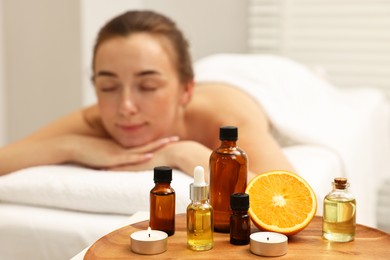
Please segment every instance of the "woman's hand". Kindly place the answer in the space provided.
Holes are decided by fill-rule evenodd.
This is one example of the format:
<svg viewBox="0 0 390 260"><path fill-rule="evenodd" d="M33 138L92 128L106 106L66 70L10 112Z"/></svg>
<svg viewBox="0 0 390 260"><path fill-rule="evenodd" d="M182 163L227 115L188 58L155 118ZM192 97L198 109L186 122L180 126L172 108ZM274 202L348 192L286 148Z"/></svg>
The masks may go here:
<svg viewBox="0 0 390 260"><path fill-rule="evenodd" d="M209 158L212 152L209 148L197 142L193 141L180 141L176 142L170 142L158 148L154 151L152 156L146 160L128 164L116 166L107 168L111 170L124 171L135 171L151 169L157 166L167 166L178 169L186 173L191 176L193 175L193 171L196 166L200 166L204 167L205 171L208 171Z"/></svg>
<svg viewBox="0 0 390 260"><path fill-rule="evenodd" d="M131 148L124 148L111 139L104 139L95 137L74 135L69 137L70 139L68 145L70 161L90 167L102 169L119 169L125 166L134 166L138 168L143 164L150 160L154 157L154 153L160 150L167 145L178 141L178 137L169 137L160 139L149 143L145 145Z"/></svg>

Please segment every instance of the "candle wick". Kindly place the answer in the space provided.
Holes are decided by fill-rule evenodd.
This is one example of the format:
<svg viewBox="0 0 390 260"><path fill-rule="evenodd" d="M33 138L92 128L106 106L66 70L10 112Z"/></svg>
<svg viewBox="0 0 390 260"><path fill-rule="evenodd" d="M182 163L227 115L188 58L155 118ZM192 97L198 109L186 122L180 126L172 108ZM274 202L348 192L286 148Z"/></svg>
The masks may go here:
<svg viewBox="0 0 390 260"><path fill-rule="evenodd" d="M269 237L267 237L267 241L269 241Z"/></svg>
<svg viewBox="0 0 390 260"><path fill-rule="evenodd" d="M148 235L149 239L151 236L150 232Z"/></svg>

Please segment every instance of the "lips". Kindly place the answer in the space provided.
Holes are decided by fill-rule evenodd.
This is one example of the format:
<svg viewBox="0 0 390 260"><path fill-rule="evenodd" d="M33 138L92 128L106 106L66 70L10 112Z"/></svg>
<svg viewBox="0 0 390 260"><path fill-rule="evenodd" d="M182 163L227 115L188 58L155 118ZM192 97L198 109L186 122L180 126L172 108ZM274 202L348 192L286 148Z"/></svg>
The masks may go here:
<svg viewBox="0 0 390 260"><path fill-rule="evenodd" d="M133 132L141 130L142 128L146 126L146 123L136 123L132 124L117 124L117 127L121 130L127 132Z"/></svg>

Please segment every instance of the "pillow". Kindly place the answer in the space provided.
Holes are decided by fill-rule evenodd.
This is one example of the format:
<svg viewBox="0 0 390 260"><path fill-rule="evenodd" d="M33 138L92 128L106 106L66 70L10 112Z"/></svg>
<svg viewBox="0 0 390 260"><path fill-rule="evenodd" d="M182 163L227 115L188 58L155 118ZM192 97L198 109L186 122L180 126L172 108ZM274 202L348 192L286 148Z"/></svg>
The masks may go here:
<svg viewBox="0 0 390 260"><path fill-rule="evenodd" d="M107 171L97 170L70 165L52 165L48 166L39 166L23 169L0 177L0 201L6 202L57 208L87 212L103 213L124 214L128 215L140 211L149 211L149 192L154 187L153 176L153 170L134 172L127 172ZM183 213L190 202L189 197L189 184L193 182L193 178L179 171L174 170L171 185L176 193L176 213Z"/></svg>

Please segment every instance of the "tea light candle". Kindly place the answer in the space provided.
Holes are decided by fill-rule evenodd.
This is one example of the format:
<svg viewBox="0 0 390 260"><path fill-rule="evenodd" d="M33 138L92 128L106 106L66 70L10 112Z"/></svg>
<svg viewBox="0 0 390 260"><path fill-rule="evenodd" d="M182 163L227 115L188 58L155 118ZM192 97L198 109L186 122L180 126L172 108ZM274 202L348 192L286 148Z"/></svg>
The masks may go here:
<svg viewBox="0 0 390 260"><path fill-rule="evenodd" d="M167 240L168 234L162 231L152 230L149 226L148 230L137 231L132 233L130 236L131 240L131 250L136 253L141 254L149 255L162 253L167 250Z"/></svg>
<svg viewBox="0 0 390 260"><path fill-rule="evenodd" d="M288 239L285 235L277 233L271 232L257 232L250 235L250 248L251 252L257 255L264 256L281 256L287 254L287 243Z"/></svg>

